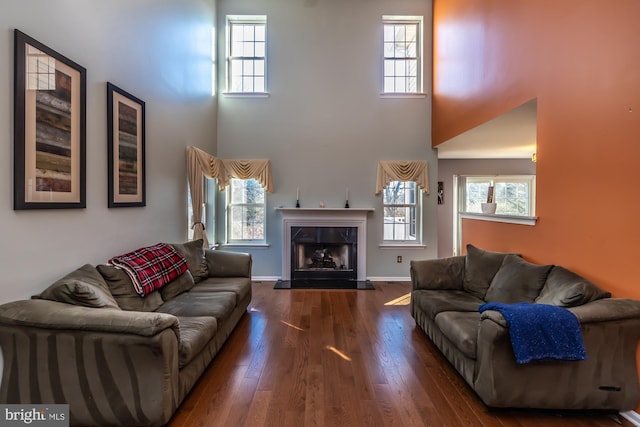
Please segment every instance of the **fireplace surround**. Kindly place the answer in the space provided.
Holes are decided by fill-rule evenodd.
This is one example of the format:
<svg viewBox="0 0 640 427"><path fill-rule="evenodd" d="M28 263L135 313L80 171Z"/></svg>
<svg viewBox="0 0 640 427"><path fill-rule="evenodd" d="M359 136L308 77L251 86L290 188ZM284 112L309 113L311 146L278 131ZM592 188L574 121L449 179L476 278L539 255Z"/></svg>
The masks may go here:
<svg viewBox="0 0 640 427"><path fill-rule="evenodd" d="M282 228L283 232L282 249L282 282L286 282L283 287L321 287L356 288L371 286L366 280L366 256L367 214L374 209L368 208L277 208L282 214Z"/></svg>

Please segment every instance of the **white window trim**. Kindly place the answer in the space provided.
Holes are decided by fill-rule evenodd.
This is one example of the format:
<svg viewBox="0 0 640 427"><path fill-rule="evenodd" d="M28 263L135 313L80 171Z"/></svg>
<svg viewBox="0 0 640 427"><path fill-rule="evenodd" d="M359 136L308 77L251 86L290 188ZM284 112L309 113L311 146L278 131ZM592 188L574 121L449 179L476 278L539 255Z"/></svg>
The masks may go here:
<svg viewBox="0 0 640 427"><path fill-rule="evenodd" d="M382 25L389 24L418 23L417 46L418 65L417 88L417 92L384 92L384 35L382 38L381 59L382 57L382 63L380 87L383 89L380 93L380 98L424 98L428 95L425 91L424 80L424 17L417 15L382 15Z"/></svg>
<svg viewBox="0 0 640 427"><path fill-rule="evenodd" d="M416 213L416 222L415 226L416 228L415 232L416 238L415 240L384 240L384 210L385 206L384 199L384 194L382 200L382 232L383 240L378 246L381 248L389 248L393 249L397 248L410 249L422 249L427 247L423 242L422 228L423 220L423 192L416 183L415 188L416 193L415 197L416 201L415 205Z"/></svg>
<svg viewBox="0 0 640 427"><path fill-rule="evenodd" d="M221 246L232 246L236 247L245 246L250 247L268 247L266 238L267 234L267 221L266 217L267 213L267 202L266 200L267 194L265 190L264 194L264 204L252 204L253 206L257 206L261 205L264 209L264 216L265 214L263 225L264 239L231 239L231 230L232 222L230 218L231 194L232 192L230 183L225 192L226 193L225 202L225 218L226 242Z"/></svg>
<svg viewBox="0 0 640 427"><path fill-rule="evenodd" d="M502 217L525 218L536 218L535 214L536 212L536 175L532 174L518 174L516 175L460 175L466 179L464 183L465 189L461 196L462 200L466 200L466 184L469 178L475 180L488 180L502 182L526 182L530 184L529 199L529 215L501 214L496 215ZM483 215L482 213L474 212L461 211L462 214Z"/></svg>
<svg viewBox="0 0 640 427"><path fill-rule="evenodd" d="M226 37L225 66L225 90L221 93L227 98L265 98L269 97L268 86L268 58L267 54L268 42L267 15L227 15L225 33ZM264 78L264 92L235 92L229 90L231 81L230 70L231 40L231 23L265 23L265 52L264 59L265 63Z"/></svg>

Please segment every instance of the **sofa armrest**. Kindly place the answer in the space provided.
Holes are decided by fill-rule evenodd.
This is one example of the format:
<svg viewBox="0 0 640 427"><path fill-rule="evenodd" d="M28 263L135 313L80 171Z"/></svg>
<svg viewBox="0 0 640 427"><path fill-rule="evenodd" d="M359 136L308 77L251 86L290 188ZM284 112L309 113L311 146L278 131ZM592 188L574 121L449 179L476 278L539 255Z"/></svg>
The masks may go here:
<svg viewBox="0 0 640 427"><path fill-rule="evenodd" d="M443 290L458 290L463 288L463 284L465 264L465 256L456 256L447 258L423 260L412 260L410 263L410 273L412 284L412 290L422 289Z"/></svg>
<svg viewBox="0 0 640 427"><path fill-rule="evenodd" d="M10 302L0 306L0 325L21 326L48 329L71 330L131 334L148 337L153 336L166 329L171 329L179 338L179 323L177 318L170 314L151 312L128 311L108 308L93 308L68 304L46 300L39 300L35 299Z"/></svg>
<svg viewBox="0 0 640 427"><path fill-rule="evenodd" d="M205 257L209 273L209 277L244 277L251 278L252 266L252 258L250 254L220 250L205 249Z"/></svg>
<svg viewBox="0 0 640 427"><path fill-rule="evenodd" d="M586 304L569 308L578 318L581 324L630 319L640 319L640 301L636 300L620 298L605 298L598 300L592 301Z"/></svg>

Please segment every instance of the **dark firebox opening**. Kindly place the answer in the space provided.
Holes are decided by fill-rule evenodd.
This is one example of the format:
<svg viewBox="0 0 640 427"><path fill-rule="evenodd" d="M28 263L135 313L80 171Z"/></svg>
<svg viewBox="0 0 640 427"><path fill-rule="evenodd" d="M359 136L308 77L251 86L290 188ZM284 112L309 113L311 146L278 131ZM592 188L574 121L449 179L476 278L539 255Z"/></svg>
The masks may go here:
<svg viewBox="0 0 640 427"><path fill-rule="evenodd" d="M357 280L357 227L292 227L291 281L302 280Z"/></svg>

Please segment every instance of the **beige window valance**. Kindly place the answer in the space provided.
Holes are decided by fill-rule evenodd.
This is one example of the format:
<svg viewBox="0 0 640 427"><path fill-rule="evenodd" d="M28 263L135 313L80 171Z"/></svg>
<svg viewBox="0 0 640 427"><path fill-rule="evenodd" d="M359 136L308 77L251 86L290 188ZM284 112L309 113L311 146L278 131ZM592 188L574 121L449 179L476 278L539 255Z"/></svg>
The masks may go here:
<svg viewBox="0 0 640 427"><path fill-rule="evenodd" d="M428 164L426 160L412 160L408 161L382 160L378 162L376 189L376 194L381 193L391 181L412 181L416 182L419 188L426 193L429 194Z"/></svg>
<svg viewBox="0 0 640 427"><path fill-rule="evenodd" d="M231 178L248 179L256 179L267 192L273 192L273 188L270 161L265 159L249 160L232 160L220 159L196 147L190 146L187 149L187 171L193 212L191 222L194 231L193 240L202 239L204 246L208 247L205 224L201 223L203 196L203 175L211 179L217 179L219 188L224 191Z"/></svg>

